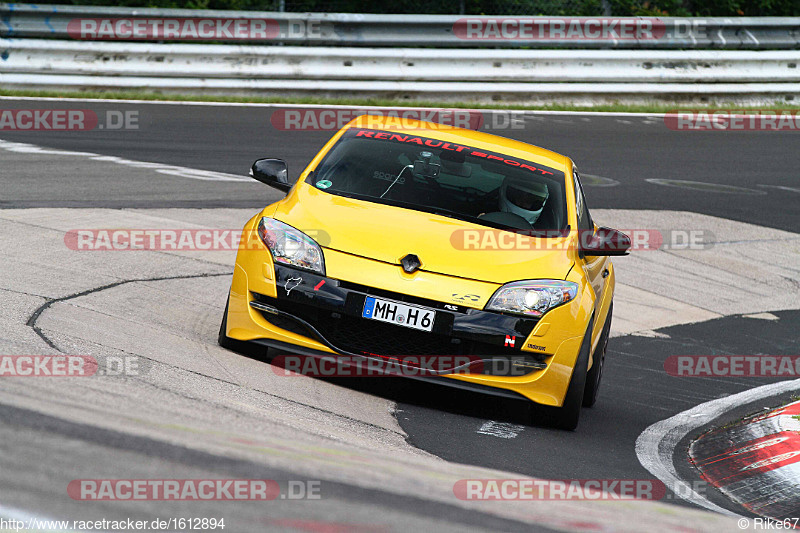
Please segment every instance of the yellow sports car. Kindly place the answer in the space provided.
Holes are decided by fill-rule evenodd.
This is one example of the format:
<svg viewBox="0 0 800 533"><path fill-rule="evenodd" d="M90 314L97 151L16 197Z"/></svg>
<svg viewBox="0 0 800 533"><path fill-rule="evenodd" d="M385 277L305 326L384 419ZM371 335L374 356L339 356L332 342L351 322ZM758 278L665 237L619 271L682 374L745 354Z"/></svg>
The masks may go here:
<svg viewBox="0 0 800 533"><path fill-rule="evenodd" d="M219 337L220 345L233 349L256 345L268 347L271 352L369 363L392 361L409 370L409 377L501 396L530 400L539 406L531 410L533 423L546 422L561 428L575 429L582 407L595 404L609 335L615 277L610 255L627 255L631 239L613 229L595 227L588 210L578 173L571 159L541 148L485 133L425 122L367 115L354 119L331 138L291 186L285 161L261 158L252 165L252 177L288 194L245 223ZM438 364L421 363L424 357L437 358Z"/></svg>

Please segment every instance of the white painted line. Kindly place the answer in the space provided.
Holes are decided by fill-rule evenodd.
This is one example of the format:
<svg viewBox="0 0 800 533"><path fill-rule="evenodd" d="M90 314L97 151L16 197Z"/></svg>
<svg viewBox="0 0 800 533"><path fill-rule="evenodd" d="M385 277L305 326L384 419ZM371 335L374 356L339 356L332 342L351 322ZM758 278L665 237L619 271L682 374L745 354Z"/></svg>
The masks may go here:
<svg viewBox="0 0 800 533"><path fill-rule="evenodd" d="M654 184L662 186L681 188L693 190L698 190L704 192L711 192L729 194L743 194L762 195L767 194L763 191L730 185L707 182L673 179L649 178L644 181Z"/></svg>
<svg viewBox="0 0 800 533"><path fill-rule="evenodd" d="M476 112L521 112L536 115L546 115L616 117L641 117L664 118L667 113L586 111L571 111L508 109L479 109L417 106L378 106L356 105L312 104L269 103L223 102L143 100L129 99L94 99L90 98L44 97L0 96L0 100L45 101L58 102L62 104L73 101L81 102L117 103L188 106L235 107L293 108L304 109L341 109L346 110L355 109L398 110L421 109L455 109Z"/></svg>
<svg viewBox="0 0 800 533"><path fill-rule="evenodd" d="M583 186L602 187L610 187L617 186L621 183L619 181L609 178L597 175L581 173L581 181Z"/></svg>
<svg viewBox="0 0 800 533"><path fill-rule="evenodd" d="M507 439L511 439L517 437L525 428L526 426L492 421L487 421L478 429L476 433Z"/></svg>
<svg viewBox="0 0 800 533"><path fill-rule="evenodd" d="M630 335L637 336L652 338L658 338L667 339L671 338L669 335L664 333L653 330L641 330L637 331L630 332Z"/></svg>
<svg viewBox="0 0 800 533"><path fill-rule="evenodd" d="M790 192L799 193L800 193L800 188L784 186L770 185L759 184L758 187L769 188L771 188Z"/></svg>
<svg viewBox="0 0 800 533"><path fill-rule="evenodd" d="M690 484L680 478L674 465L673 459L676 446L687 435L698 428L710 423L728 411L742 405L766 398L800 389L800 379L769 384L703 403L683 412L649 426L637 439L635 449L640 463L652 474L667 485L681 498L704 508L724 514L733 516L737 515L713 503L693 490Z"/></svg>
<svg viewBox="0 0 800 533"><path fill-rule="evenodd" d="M113 156L107 156L94 153L45 148L40 146L25 143L11 142L0 139L0 149L12 152L23 153L31 153L41 155L60 155L87 158L91 160L108 162L136 168L147 168L161 174L205 181L218 181L252 183L257 183L248 177L224 173L159 163L136 161Z"/></svg>
<svg viewBox="0 0 800 533"><path fill-rule="evenodd" d="M779 317L771 313L765 312L764 313L760 313L741 315L745 318L759 319L766 320L779 320Z"/></svg>
<svg viewBox="0 0 800 533"><path fill-rule="evenodd" d="M800 432L800 420L798 420L797 415L778 415L778 419L777 423L781 430L785 432Z"/></svg>

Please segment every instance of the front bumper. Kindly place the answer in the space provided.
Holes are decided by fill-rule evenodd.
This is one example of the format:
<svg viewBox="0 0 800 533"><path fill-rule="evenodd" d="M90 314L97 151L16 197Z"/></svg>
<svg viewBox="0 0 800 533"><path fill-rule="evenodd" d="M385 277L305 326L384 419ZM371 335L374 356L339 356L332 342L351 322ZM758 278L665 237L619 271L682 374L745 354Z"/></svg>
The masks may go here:
<svg viewBox="0 0 800 533"><path fill-rule="evenodd" d="M265 320L278 328L311 338L339 354L369 357L438 356L472 356L471 371L491 375L524 375L547 367L548 355L521 351L516 346L531 334L538 321L428 300L321 276L280 265L275 265L275 283L280 290L272 297L251 291L250 307L260 312ZM422 307L437 312L432 331L426 332L361 317L367 295ZM448 374L462 367L441 367L437 373Z"/></svg>
<svg viewBox="0 0 800 533"><path fill-rule="evenodd" d="M242 264L237 260L231 289L227 335L232 338L260 343L287 352L321 357L343 355L375 357L417 355L434 356L467 355L479 363L479 370L464 373L462 367L445 370L438 375L417 378L486 393L515 398L523 397L541 404L558 406L562 404L585 330L575 327L575 306L566 305L545 314L546 322L496 313L420 298L319 275L280 265ZM435 309L437 314L431 333L362 318L361 313L367 295ZM526 348L535 344L554 347L546 353L536 353ZM571 324L575 335L566 335L564 329L554 324Z"/></svg>

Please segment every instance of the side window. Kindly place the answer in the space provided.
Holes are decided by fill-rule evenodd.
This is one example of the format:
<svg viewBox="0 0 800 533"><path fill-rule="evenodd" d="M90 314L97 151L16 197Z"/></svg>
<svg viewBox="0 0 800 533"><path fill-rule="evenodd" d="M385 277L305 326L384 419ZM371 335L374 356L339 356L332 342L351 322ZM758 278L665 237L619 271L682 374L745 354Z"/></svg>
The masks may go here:
<svg viewBox="0 0 800 533"><path fill-rule="evenodd" d="M578 229L580 230L593 231L594 227L588 208L577 171L574 171L575 199L576 197L576 211L578 219Z"/></svg>

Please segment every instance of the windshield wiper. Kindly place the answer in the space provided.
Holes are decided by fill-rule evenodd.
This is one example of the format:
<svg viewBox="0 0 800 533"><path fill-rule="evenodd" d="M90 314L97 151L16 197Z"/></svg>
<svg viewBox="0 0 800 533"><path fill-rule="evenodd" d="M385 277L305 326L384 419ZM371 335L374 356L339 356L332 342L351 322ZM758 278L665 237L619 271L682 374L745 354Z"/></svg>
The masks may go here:
<svg viewBox="0 0 800 533"><path fill-rule="evenodd" d="M482 223L482 221L476 217L460 213L442 208L434 207L427 208L426 206L421 209L430 213L455 219L465 221L471 222Z"/></svg>

